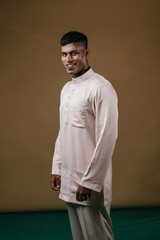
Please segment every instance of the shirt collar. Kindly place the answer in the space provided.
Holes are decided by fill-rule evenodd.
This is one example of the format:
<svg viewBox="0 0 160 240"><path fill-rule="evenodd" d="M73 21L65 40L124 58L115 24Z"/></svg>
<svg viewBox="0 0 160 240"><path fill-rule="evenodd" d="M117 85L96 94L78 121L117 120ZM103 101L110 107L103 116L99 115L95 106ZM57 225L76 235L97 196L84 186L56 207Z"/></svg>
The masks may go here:
<svg viewBox="0 0 160 240"><path fill-rule="evenodd" d="M72 78L72 81L77 82L75 83L80 82L86 80L91 77L94 73L93 69L91 67L89 70L82 75L78 77L74 78Z"/></svg>

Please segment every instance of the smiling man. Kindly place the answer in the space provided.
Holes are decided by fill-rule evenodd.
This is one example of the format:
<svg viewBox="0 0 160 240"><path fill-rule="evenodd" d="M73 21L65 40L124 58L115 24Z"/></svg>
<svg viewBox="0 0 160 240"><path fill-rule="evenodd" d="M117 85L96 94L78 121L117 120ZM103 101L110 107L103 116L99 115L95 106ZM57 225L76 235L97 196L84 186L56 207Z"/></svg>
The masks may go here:
<svg viewBox="0 0 160 240"><path fill-rule="evenodd" d="M80 42L74 42L76 43L71 43L61 47L62 53L61 51L62 57L62 61L68 73L72 75L73 78L75 78L83 74L88 70L89 66L88 62L88 58L86 57L89 53L89 49L86 49L85 44Z"/></svg>
<svg viewBox="0 0 160 240"><path fill-rule="evenodd" d="M110 82L100 75L94 72L89 65L88 58L90 52L88 48L88 41L86 36L80 32L72 31L64 35L61 40L61 58L67 73L72 76L72 80L65 84L61 92L60 115L60 130L56 141L52 167L52 173L50 181L52 187L55 191L60 190L60 198L66 202L69 215L73 239L76 240L99 240L114 239L110 215L110 208L112 196L112 156L115 146L118 133L118 122L117 95Z"/></svg>

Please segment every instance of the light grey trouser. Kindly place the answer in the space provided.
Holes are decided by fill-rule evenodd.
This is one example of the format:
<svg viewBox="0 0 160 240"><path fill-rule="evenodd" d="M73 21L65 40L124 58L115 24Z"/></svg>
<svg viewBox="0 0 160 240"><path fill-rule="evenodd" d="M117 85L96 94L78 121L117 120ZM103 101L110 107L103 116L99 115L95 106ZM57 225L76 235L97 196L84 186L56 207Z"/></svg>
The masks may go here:
<svg viewBox="0 0 160 240"><path fill-rule="evenodd" d="M110 216L110 207L95 207L79 205L71 203L67 203L67 207L69 215L70 222L73 240L114 240L114 238L112 230L112 224Z"/></svg>

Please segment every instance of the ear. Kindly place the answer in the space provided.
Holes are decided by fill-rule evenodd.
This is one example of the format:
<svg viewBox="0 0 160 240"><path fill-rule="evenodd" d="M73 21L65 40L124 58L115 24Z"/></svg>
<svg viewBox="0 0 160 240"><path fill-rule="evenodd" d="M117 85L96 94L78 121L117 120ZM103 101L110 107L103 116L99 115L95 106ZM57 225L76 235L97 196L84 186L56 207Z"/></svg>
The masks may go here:
<svg viewBox="0 0 160 240"><path fill-rule="evenodd" d="M86 49L86 56L88 57L90 54L90 50L88 49Z"/></svg>

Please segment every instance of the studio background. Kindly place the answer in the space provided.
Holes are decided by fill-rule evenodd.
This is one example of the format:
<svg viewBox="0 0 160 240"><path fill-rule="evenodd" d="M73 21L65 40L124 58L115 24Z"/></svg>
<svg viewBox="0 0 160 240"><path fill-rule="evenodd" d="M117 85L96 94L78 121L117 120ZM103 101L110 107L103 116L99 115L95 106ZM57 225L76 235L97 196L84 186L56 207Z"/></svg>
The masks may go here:
<svg viewBox="0 0 160 240"><path fill-rule="evenodd" d="M60 52L59 41L63 34L72 30L77 30L83 32L88 36L91 53L90 58L90 64L94 70L108 79L117 91L119 102L119 136L113 158L113 208L126 207L155 207L160 205L160 199L159 158L160 154L159 145L160 120L159 107L159 93L160 89L159 70L159 1L153 0L116 1L102 0L97 1L83 0L77 2L72 0L68 1L40 0L27 1L13 0L0 0L0 7L0 53L0 107L1 111L0 124L0 212L50 210L65 209L65 203L58 199L58 193L51 190L49 182L54 145L59 130L59 96L61 88L71 77L65 71L60 59Z"/></svg>

